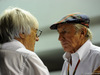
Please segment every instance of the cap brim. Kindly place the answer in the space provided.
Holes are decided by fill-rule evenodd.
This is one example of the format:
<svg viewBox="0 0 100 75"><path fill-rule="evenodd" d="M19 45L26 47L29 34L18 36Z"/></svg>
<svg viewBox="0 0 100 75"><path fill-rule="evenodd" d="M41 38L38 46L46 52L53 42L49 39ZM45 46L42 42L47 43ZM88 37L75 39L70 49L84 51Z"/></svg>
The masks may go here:
<svg viewBox="0 0 100 75"><path fill-rule="evenodd" d="M68 20L65 22L59 22L52 25L50 27L51 30L56 30L58 25L60 24L69 23L74 23L78 21L75 19L70 19L72 20Z"/></svg>
<svg viewBox="0 0 100 75"><path fill-rule="evenodd" d="M51 31L52 30L56 30L58 25L59 24L54 24L50 26Z"/></svg>
<svg viewBox="0 0 100 75"><path fill-rule="evenodd" d="M67 23L65 22L60 22L62 23L57 23L50 26L50 29L53 30L57 30L58 25L60 24Z"/></svg>

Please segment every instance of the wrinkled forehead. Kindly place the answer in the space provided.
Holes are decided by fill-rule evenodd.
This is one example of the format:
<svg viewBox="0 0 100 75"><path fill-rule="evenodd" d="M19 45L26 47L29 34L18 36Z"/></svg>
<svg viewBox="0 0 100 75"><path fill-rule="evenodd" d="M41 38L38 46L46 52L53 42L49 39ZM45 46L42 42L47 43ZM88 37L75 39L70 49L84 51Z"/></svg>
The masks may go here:
<svg viewBox="0 0 100 75"><path fill-rule="evenodd" d="M58 32L59 31L64 30L70 30L70 29L74 28L74 24L70 23L65 24L67 23L63 24L59 24L57 27Z"/></svg>

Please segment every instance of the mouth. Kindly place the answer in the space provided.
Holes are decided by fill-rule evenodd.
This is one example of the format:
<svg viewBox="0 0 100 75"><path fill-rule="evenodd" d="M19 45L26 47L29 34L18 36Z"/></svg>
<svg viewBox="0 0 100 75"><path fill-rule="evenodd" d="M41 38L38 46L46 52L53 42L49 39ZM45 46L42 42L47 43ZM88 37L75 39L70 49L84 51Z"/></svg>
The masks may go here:
<svg viewBox="0 0 100 75"><path fill-rule="evenodd" d="M63 42L62 44L61 42L62 46L65 46L69 44L67 42Z"/></svg>

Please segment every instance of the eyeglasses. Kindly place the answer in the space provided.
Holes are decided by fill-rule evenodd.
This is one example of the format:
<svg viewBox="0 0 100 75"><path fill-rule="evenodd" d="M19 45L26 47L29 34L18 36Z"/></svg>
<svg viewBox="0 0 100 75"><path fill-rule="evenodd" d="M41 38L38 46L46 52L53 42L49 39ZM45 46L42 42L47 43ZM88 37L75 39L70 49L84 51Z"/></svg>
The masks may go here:
<svg viewBox="0 0 100 75"><path fill-rule="evenodd" d="M37 29L37 31L36 36L39 37L40 37L41 33L42 35L42 30Z"/></svg>

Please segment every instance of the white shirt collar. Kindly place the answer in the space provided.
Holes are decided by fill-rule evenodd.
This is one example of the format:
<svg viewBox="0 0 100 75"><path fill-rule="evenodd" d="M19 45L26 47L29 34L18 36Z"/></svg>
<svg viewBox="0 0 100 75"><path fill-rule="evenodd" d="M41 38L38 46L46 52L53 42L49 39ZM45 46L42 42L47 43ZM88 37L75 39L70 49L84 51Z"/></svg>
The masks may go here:
<svg viewBox="0 0 100 75"><path fill-rule="evenodd" d="M84 57L87 52L88 54L88 51L90 51L91 42L92 41L88 40L77 50L76 54L77 52L79 56L80 61L83 57Z"/></svg>
<svg viewBox="0 0 100 75"><path fill-rule="evenodd" d="M10 42L6 42L8 43L1 44L1 49L10 50L16 50L20 48L25 48L25 46L20 42L14 39Z"/></svg>
<svg viewBox="0 0 100 75"><path fill-rule="evenodd" d="M68 61L71 56L74 57L74 55L78 54L78 56L80 60L84 57L87 52L88 54L88 52L90 49L91 44L92 44L90 40L87 40L76 52L72 54L67 52L65 52L63 56L64 60L67 60Z"/></svg>

